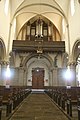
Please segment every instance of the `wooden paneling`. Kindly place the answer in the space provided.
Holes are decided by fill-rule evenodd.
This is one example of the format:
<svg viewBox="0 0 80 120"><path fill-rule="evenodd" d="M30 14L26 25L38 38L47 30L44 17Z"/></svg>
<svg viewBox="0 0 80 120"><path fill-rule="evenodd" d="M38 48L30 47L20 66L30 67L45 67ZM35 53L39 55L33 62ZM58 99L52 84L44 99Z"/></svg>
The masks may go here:
<svg viewBox="0 0 80 120"><path fill-rule="evenodd" d="M30 41L25 40L27 41L19 40L13 40L13 43L12 50L18 52L23 52L21 51L26 52L36 52L38 48L42 48L43 50L43 52L65 52L65 42L63 41L44 41L40 40Z"/></svg>
<svg viewBox="0 0 80 120"><path fill-rule="evenodd" d="M32 70L32 88L35 89L42 89L44 86L44 69L41 69L40 68ZM38 70L38 71L37 72L37 70Z"/></svg>

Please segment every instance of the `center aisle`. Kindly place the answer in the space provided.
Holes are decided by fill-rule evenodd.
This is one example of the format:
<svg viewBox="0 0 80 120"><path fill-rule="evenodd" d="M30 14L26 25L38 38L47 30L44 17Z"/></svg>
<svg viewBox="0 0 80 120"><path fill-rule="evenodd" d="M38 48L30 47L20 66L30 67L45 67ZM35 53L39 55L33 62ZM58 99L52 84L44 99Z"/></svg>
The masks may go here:
<svg viewBox="0 0 80 120"><path fill-rule="evenodd" d="M64 114L51 100L45 93L31 93L23 102L16 112L15 112L9 120L68 120L68 119Z"/></svg>

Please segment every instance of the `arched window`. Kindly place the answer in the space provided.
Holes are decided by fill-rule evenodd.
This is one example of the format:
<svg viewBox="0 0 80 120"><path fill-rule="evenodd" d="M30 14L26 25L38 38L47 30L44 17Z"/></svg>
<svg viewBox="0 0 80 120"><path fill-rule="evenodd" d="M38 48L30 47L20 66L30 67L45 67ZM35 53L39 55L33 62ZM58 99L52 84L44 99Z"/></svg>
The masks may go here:
<svg viewBox="0 0 80 120"><path fill-rule="evenodd" d="M77 59L77 63L76 70L76 77L78 84L79 87L80 85L80 53Z"/></svg>
<svg viewBox="0 0 80 120"><path fill-rule="evenodd" d="M5 4L4 8L6 16L7 16L9 7L9 0L5 0Z"/></svg>
<svg viewBox="0 0 80 120"><path fill-rule="evenodd" d="M2 39L0 37L0 61L2 61L3 60L6 53L6 51L4 43Z"/></svg>
<svg viewBox="0 0 80 120"><path fill-rule="evenodd" d="M71 12L71 16L73 16L75 12L75 1L74 0L70 0Z"/></svg>

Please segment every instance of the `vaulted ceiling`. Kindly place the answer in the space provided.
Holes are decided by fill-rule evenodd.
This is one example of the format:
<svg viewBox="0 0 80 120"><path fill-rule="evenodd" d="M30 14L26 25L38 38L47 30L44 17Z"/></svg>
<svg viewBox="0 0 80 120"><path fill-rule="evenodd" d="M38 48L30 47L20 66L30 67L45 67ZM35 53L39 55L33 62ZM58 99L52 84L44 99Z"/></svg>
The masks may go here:
<svg viewBox="0 0 80 120"><path fill-rule="evenodd" d="M32 18L37 16L40 15L44 17L42 18L46 18L50 20L56 27L59 31L60 33L62 32L61 28L62 30L61 22L62 24L62 19L64 18L66 22L67 25L67 17L69 8L69 4L70 0L66 0L64 3L62 0L49 0L51 1L47 0L34 0L36 1L32 0L19 0L19 3L18 1L16 5L15 9L13 5L17 2L14 0L13 2L13 0L11 1L12 3L12 18L15 18L16 16L17 22L16 34L17 36L19 32L22 27L26 22Z"/></svg>

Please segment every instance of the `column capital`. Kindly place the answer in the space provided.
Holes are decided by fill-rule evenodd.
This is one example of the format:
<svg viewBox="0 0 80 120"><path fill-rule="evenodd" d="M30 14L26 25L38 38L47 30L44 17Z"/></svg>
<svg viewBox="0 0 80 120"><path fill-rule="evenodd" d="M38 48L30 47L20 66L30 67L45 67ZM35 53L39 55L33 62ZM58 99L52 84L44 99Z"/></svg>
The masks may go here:
<svg viewBox="0 0 80 120"><path fill-rule="evenodd" d="M1 66L2 65L6 65L5 66L9 65L9 61L1 60L3 61L0 61Z"/></svg>
<svg viewBox="0 0 80 120"><path fill-rule="evenodd" d="M70 68L74 69L73 68L75 69L77 64L77 62L75 61L71 61L73 62L69 62L68 65L69 67L70 65Z"/></svg>
<svg viewBox="0 0 80 120"><path fill-rule="evenodd" d="M73 62L69 62L68 65L71 66L76 66L77 64L77 62L75 61L71 61Z"/></svg>

